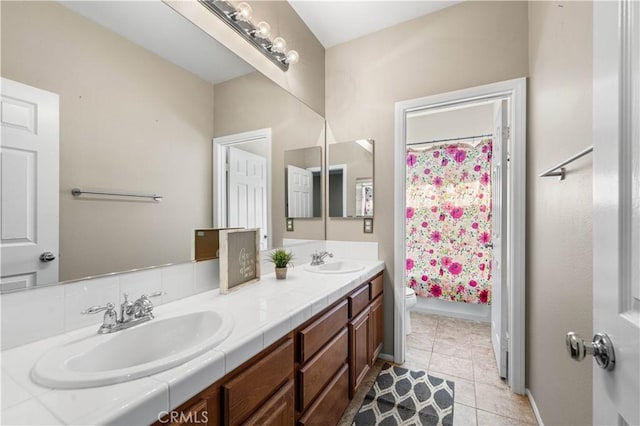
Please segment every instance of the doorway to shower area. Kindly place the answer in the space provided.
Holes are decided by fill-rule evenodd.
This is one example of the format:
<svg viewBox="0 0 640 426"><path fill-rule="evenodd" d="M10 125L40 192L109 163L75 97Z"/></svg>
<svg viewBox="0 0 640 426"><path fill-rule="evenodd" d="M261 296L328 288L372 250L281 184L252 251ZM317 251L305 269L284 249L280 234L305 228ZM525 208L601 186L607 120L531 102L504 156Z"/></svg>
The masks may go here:
<svg viewBox="0 0 640 426"><path fill-rule="evenodd" d="M497 378L506 378L504 385L522 396L525 392L524 371L524 302L526 175L526 79L520 78L396 103L396 116L394 243L394 284L396 301L394 337L394 361L400 363L411 358L410 349L420 346L446 356L447 364L436 366L455 373L459 365L468 364L476 375L473 359L487 356L486 348L481 348L475 335L483 331L491 344L490 352ZM416 314L432 316L437 328L407 327L407 322ZM432 356L426 368L436 371ZM407 315L406 306L413 306L411 316ZM477 323L478 327L469 327L467 321ZM478 373L488 368L478 366ZM404 332L411 329L412 333L407 337ZM416 293L417 302L410 295Z"/></svg>
<svg viewBox="0 0 640 426"><path fill-rule="evenodd" d="M418 296L414 312L430 314L442 324L442 318L461 318L487 325L474 328L475 334L455 327L441 327L435 332L421 329L421 321L414 325L407 341L407 357L412 360L418 348L424 348L423 341L433 339L433 350L447 356L467 354L457 364L473 366L474 342L492 342L495 359L494 370L496 379L507 376L507 350L500 337L507 335L506 322L502 322L502 307L506 305L502 295L506 286L507 263L502 248L506 225L507 203L503 201L507 189L508 157L505 145L508 140L509 116L508 99L497 98L447 107L414 111L406 116L405 228L405 283Z"/></svg>

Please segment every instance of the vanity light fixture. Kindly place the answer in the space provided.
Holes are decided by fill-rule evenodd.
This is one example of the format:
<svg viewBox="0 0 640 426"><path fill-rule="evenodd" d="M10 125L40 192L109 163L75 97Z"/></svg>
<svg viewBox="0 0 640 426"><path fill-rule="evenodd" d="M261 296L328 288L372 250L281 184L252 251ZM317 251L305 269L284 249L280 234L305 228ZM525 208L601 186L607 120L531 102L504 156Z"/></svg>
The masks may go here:
<svg viewBox="0 0 640 426"><path fill-rule="evenodd" d="M272 40L270 39L271 27L267 22L263 21L254 24L251 19L253 10L249 4L245 2L238 3L235 8L229 1L223 0L198 0L207 8L221 19L284 71L288 70L290 65L297 63L299 59L298 51L292 50L287 51L285 38L280 37L276 37Z"/></svg>

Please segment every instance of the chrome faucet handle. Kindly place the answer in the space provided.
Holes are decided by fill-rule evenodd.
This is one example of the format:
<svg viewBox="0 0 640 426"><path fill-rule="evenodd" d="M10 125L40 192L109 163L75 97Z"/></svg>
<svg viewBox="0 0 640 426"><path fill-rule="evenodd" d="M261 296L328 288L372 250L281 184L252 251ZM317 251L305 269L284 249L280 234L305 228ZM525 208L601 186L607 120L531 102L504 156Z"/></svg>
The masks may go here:
<svg viewBox="0 0 640 426"><path fill-rule="evenodd" d="M311 254L312 259L311 262L311 266L315 266L324 264L324 259L326 256L333 257L333 254L327 251L317 251Z"/></svg>
<svg viewBox="0 0 640 426"><path fill-rule="evenodd" d="M147 315L153 317L152 311L154 306L150 299L150 298L157 297L167 294L165 293L167 292L160 291L149 294L142 294L139 299L135 301L134 308L134 316L138 317L147 316Z"/></svg>
<svg viewBox="0 0 640 426"><path fill-rule="evenodd" d="M81 315L93 314L98 313L104 311L110 311L115 309L115 305L113 303L109 302L102 306L98 305L92 306L80 312Z"/></svg>
<svg viewBox="0 0 640 426"><path fill-rule="evenodd" d="M81 314L94 314L103 311L105 311L103 322L98 331L99 334L103 334L111 332L117 325L117 314L115 310L115 305L110 302L102 306L92 306L88 308L81 312Z"/></svg>

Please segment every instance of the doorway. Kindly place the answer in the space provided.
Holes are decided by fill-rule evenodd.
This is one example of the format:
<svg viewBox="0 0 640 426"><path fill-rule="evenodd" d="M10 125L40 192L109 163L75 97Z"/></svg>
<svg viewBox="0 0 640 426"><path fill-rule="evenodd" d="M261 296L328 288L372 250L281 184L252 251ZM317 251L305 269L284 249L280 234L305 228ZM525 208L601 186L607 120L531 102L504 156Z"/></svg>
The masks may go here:
<svg viewBox="0 0 640 426"><path fill-rule="evenodd" d="M214 227L227 227L260 228L261 238L260 249L265 250L271 245L271 130L269 128L214 138L213 162L214 166L213 180L214 194L213 223Z"/></svg>
<svg viewBox="0 0 640 426"><path fill-rule="evenodd" d="M525 79L518 79L404 102L396 103L395 244L395 293L397 301L395 315L395 362L403 362L405 357L404 316L405 287L413 287L419 295L429 296L430 306L422 307L426 311L478 320L491 318L491 337L498 370L514 392L524 394L524 284L525 142ZM417 263L406 242L421 232L434 247L428 248L426 243L416 244L417 252L427 249L426 270L416 278L412 275ZM434 218L426 218L416 225L410 220L417 211L434 213ZM482 273L465 276L466 283L458 283L466 268L476 267ZM469 216L469 229L458 225L466 211ZM436 259L433 252L440 249L448 251L461 259L445 254ZM422 167L420 175L409 170L417 164ZM414 188L418 193L415 197L406 193ZM425 233L431 222L434 226L431 234ZM465 253L470 255L466 267L463 260ZM419 210L408 204L418 202ZM429 175L439 168L439 176ZM447 280L446 274L452 275L456 280Z"/></svg>

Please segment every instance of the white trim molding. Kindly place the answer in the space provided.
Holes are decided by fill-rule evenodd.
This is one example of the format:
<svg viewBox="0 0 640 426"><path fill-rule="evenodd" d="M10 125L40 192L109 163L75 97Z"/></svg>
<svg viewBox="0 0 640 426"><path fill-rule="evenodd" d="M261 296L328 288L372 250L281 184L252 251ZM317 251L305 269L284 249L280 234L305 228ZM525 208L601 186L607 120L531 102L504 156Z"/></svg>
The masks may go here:
<svg viewBox="0 0 640 426"><path fill-rule="evenodd" d="M508 276L511 291L508 297L508 328L510 336L508 354L508 383L512 390L521 395L525 395L525 246L526 202L526 78L519 78L436 95L399 102L395 106L395 152L394 237L394 361L400 363L404 361L405 348L404 327L404 306L405 302L404 289L405 252L404 247L405 231L404 227L405 189L406 121L407 114L421 110L438 109L483 101L508 98L511 133L508 147L510 172L508 176L510 190L508 196L509 205L507 255L510 260Z"/></svg>
<svg viewBox="0 0 640 426"><path fill-rule="evenodd" d="M528 398L531 406L538 425L539 426L544 426L539 410L536 404L532 394L529 388L526 388L526 395Z"/></svg>

